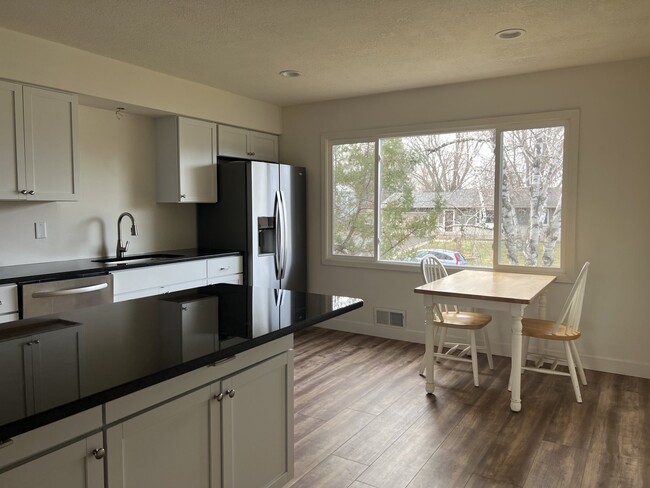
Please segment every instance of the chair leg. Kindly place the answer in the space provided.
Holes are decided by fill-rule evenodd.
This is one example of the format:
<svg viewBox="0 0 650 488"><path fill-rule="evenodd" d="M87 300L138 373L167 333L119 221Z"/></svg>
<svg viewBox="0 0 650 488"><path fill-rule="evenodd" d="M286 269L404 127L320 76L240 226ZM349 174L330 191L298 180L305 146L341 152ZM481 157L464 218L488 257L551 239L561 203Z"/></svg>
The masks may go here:
<svg viewBox="0 0 650 488"><path fill-rule="evenodd" d="M426 355L423 355L422 359L421 360L419 370L419 374L420 376L425 377L425 371L426 365L425 367L426 361Z"/></svg>
<svg viewBox="0 0 650 488"><path fill-rule="evenodd" d="M577 347L574 341L570 341L570 345L578 371L579 376L582 384L586 386L587 382L583 366L579 355L577 349Z"/></svg>
<svg viewBox="0 0 650 488"><path fill-rule="evenodd" d="M486 327L482 329L485 347L488 360L489 368L494 371L494 366L488 332L487 333Z"/></svg>
<svg viewBox="0 0 650 488"><path fill-rule="evenodd" d="M438 350L438 354L443 354L443 352L445 341L447 329L446 327L439 327L440 332L440 336Z"/></svg>
<svg viewBox="0 0 650 488"><path fill-rule="evenodd" d="M575 394L578 403L582 403L582 399L577 375L575 366L569 343L571 341L564 341L565 349L569 371Z"/></svg>
<svg viewBox="0 0 650 488"><path fill-rule="evenodd" d="M476 339L475 332L471 330L470 335L471 361L474 381L474 385L477 387L479 386L478 365L477 356Z"/></svg>

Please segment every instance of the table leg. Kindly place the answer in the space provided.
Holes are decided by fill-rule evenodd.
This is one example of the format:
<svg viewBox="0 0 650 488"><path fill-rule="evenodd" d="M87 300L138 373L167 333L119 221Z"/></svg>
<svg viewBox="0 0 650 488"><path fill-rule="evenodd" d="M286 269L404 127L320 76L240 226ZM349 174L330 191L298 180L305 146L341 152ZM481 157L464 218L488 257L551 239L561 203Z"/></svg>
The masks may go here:
<svg viewBox="0 0 650 488"><path fill-rule="evenodd" d="M512 340L511 376L511 410L518 413L521 409L521 374L522 352L522 315L521 311L512 310L512 322L511 326Z"/></svg>
<svg viewBox="0 0 650 488"><path fill-rule="evenodd" d="M434 307L432 303L425 304L425 319L424 323L425 331L425 358L426 380L426 385L425 387L427 394L434 394L434 361L435 358L434 353L435 349L434 338L434 330L433 317Z"/></svg>

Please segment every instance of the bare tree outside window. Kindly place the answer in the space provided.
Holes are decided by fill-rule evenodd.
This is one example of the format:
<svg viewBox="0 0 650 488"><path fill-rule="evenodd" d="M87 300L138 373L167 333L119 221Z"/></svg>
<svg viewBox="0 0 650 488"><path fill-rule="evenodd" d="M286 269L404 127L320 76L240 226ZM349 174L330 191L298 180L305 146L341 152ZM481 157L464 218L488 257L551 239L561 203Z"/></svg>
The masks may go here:
<svg viewBox="0 0 650 488"><path fill-rule="evenodd" d="M560 267L558 243L560 239L563 166L564 158L564 126L506 131L502 132L501 226L500 226L502 246L498 263L516 265L554 267ZM527 222L519 222L514 208L524 209Z"/></svg>

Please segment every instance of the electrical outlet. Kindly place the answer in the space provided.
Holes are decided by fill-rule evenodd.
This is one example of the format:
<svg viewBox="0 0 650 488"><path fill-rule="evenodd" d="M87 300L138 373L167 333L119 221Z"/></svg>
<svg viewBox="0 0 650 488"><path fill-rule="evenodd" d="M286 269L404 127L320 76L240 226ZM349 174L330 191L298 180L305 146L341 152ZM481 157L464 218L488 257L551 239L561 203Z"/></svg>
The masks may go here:
<svg viewBox="0 0 650 488"><path fill-rule="evenodd" d="M36 222L34 223L35 229L35 238L38 239L43 239L47 238L47 231L46 222Z"/></svg>

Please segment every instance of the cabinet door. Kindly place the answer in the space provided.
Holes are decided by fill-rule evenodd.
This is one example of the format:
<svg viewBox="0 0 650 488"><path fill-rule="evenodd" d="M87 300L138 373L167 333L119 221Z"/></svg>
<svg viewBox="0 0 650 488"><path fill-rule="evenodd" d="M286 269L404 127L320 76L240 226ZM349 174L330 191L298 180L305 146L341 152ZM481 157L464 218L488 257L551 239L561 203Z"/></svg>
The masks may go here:
<svg viewBox="0 0 650 488"><path fill-rule="evenodd" d="M80 327L67 327L57 330L39 334L33 338L28 348L32 357L33 391L34 411L40 412L71 401L80 398Z"/></svg>
<svg viewBox="0 0 650 488"><path fill-rule="evenodd" d="M181 202L194 202L213 203L217 201L217 173L216 169L217 147L217 127L215 123L181 117L179 117L178 133L179 145L179 178Z"/></svg>
<svg viewBox="0 0 650 488"><path fill-rule="evenodd" d="M25 140L25 158L27 199L51 201L56 200L77 200L79 196L78 183L78 160L76 150L77 104L76 96L64 93L24 86L23 93Z"/></svg>
<svg viewBox="0 0 650 488"><path fill-rule="evenodd" d="M23 338L7 340L0 343L0 369L6 374L0 375L0 391L8 393L5 397L0 400L0 423L10 422L27 414L26 391L26 383L25 370L23 362L23 351L24 345L30 338Z"/></svg>
<svg viewBox="0 0 650 488"><path fill-rule="evenodd" d="M292 352L290 351L266 361L223 381L222 391L232 391L230 395L222 401L222 422L223 484L224 488L259 488L282 487L293 475L293 387ZM255 460L255 467L251 470L251 460Z"/></svg>
<svg viewBox="0 0 650 488"><path fill-rule="evenodd" d="M107 430L107 457L108 485L112 488L140 488L145 487L168 488L188 487L197 488L210 488L211 431L211 406L210 387L205 387L123 422Z"/></svg>
<svg viewBox="0 0 650 488"><path fill-rule="evenodd" d="M252 131L249 131L248 146L248 151L251 157L256 160L272 162L278 162L278 137L274 135Z"/></svg>
<svg viewBox="0 0 650 488"><path fill-rule="evenodd" d="M0 81L0 200L13 200L26 198L20 191L26 189L25 174L25 167L22 100L22 85Z"/></svg>
<svg viewBox="0 0 650 488"><path fill-rule="evenodd" d="M9 322L14 320L18 320L18 304L17 285L13 284L0 286L0 323Z"/></svg>
<svg viewBox="0 0 650 488"><path fill-rule="evenodd" d="M248 154L248 130L223 125L219 125L219 154L220 156L237 158L250 159L250 154Z"/></svg>
<svg viewBox="0 0 650 488"><path fill-rule="evenodd" d="M207 296L196 299L181 298L163 299L159 301L160 312L161 342L161 349L164 363L173 365L210 354L217 350L218 320L218 307L216 298Z"/></svg>
<svg viewBox="0 0 650 488"><path fill-rule="evenodd" d="M25 464L0 474L0 485L4 488L45 487L86 488L101 488L104 484L104 462L95 458L93 451L102 447L102 435L98 433L49 453Z"/></svg>

